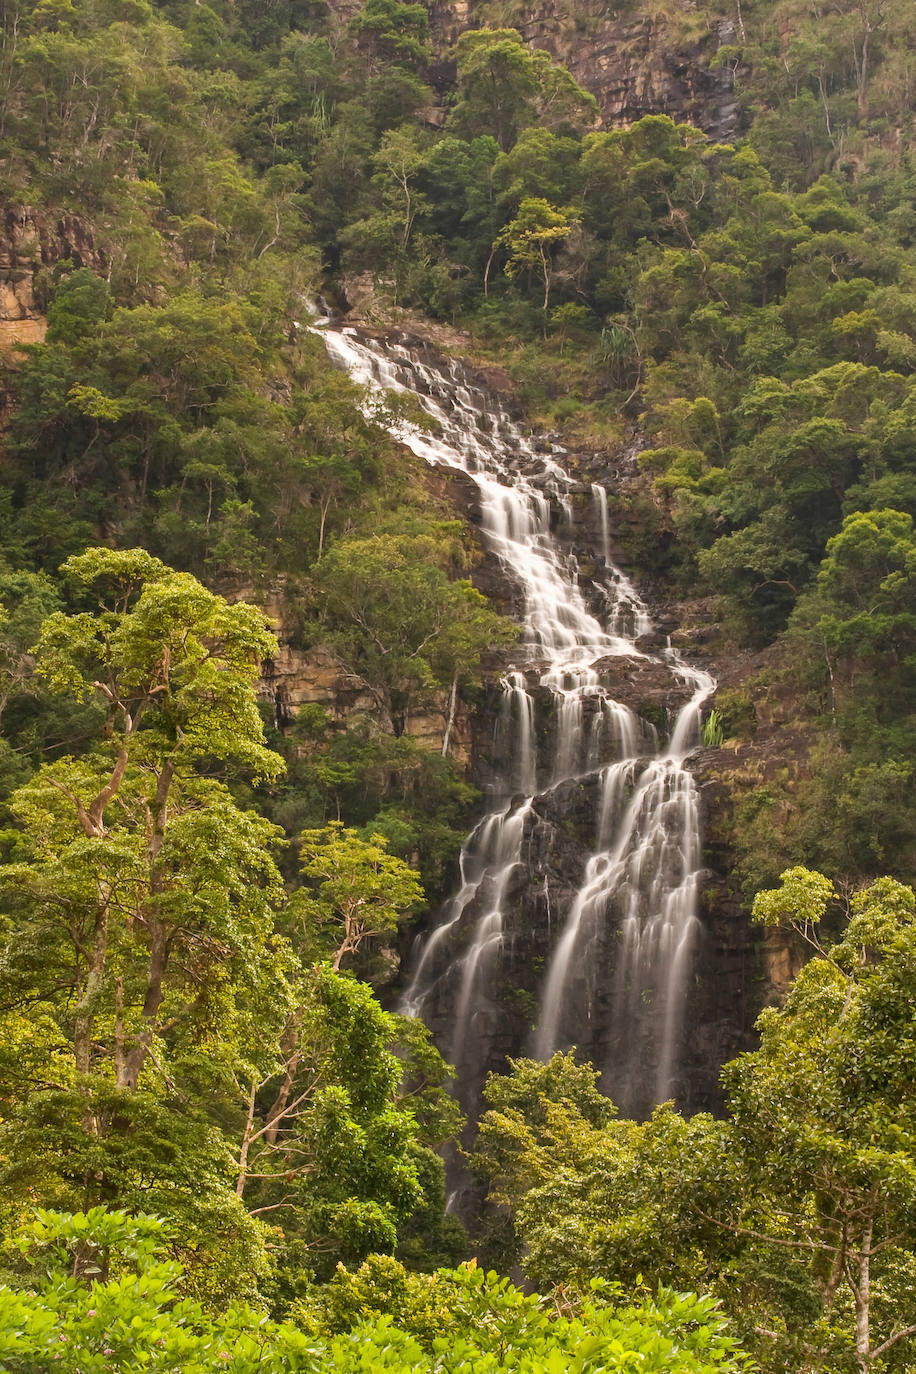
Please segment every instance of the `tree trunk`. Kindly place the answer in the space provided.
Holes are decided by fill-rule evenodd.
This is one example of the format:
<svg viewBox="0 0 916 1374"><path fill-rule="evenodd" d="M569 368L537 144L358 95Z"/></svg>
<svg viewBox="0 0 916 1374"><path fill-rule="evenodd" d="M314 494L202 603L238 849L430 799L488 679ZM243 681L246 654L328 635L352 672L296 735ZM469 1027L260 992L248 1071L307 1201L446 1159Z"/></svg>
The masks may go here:
<svg viewBox="0 0 916 1374"><path fill-rule="evenodd" d="M858 1263L857 1281L854 1286L856 1321L856 1354L860 1369L864 1372L870 1369L872 1357L870 1339L870 1263L873 1232L873 1211L864 1226Z"/></svg>
<svg viewBox="0 0 916 1374"><path fill-rule="evenodd" d="M123 981L120 975L116 978L115 1001L115 1044L114 1049L116 1082L120 1084L125 1072L125 1043L123 1005Z"/></svg>
<svg viewBox="0 0 916 1374"><path fill-rule="evenodd" d="M166 924L152 917L149 922L150 936L150 955L147 976L147 984L142 1011L143 1027L134 1046L125 1057L123 1081L119 1085L132 1091L136 1090L138 1079L150 1051L155 1032L157 1016L164 996L163 983L168 960L168 941Z"/></svg>
<svg viewBox="0 0 916 1374"><path fill-rule="evenodd" d="M266 1145L274 1145L277 1139L280 1123L284 1117L301 1057L301 1048L297 1045L298 1027L292 1022L285 1031L281 1041L281 1049L288 1055L284 1079L276 1098L269 1111L264 1136Z"/></svg>
<svg viewBox="0 0 916 1374"><path fill-rule="evenodd" d="M94 1009L101 990L104 973L107 950L108 920L108 903L107 896L97 912L84 991L76 1009L74 1021L74 1054L76 1073L86 1075L90 1072L92 1038L95 1019Z"/></svg>
<svg viewBox="0 0 916 1374"><path fill-rule="evenodd" d="M408 180L405 176L402 182L402 186L405 197L405 222L402 243L402 247L406 249L409 241L414 215L413 216L412 198L410 192Z"/></svg>
<svg viewBox="0 0 916 1374"><path fill-rule="evenodd" d="M323 550L325 535L326 520L328 515L332 498L329 496L327 500L321 499L319 504L320 512L319 540L317 561L320 561L323 555Z"/></svg>
<svg viewBox="0 0 916 1374"><path fill-rule="evenodd" d="M869 48L871 29L866 21L865 33L863 37L857 95L857 111L859 119L867 119L869 112L869 104L867 92L867 84L869 53Z"/></svg>
<svg viewBox="0 0 916 1374"><path fill-rule="evenodd" d="M236 1193L240 1199L243 1195L247 1179L248 1158L253 1130L256 1090L256 1084L253 1079L249 1095L248 1106L239 1159L239 1173L236 1186Z"/></svg>
<svg viewBox="0 0 916 1374"><path fill-rule="evenodd" d="M446 728L444 733L441 754L443 758L447 756L449 747L451 733L455 722L457 697L457 672L452 680L450 692Z"/></svg>
<svg viewBox="0 0 916 1374"><path fill-rule="evenodd" d="M485 269L483 283L485 299L488 297L488 283L491 266L496 252L495 244L491 249L488 257Z"/></svg>
<svg viewBox="0 0 916 1374"><path fill-rule="evenodd" d="M135 1045L123 1058L123 1067L118 1079L118 1085L135 1091L140 1073L151 1048L159 1009L164 996L163 984L167 968L169 952L169 927L153 914L155 910L154 902L164 887L159 861L168 820L168 801L175 770L175 760L167 760L158 775L155 800L153 805L148 843L149 885L150 898L147 921L150 939L150 949L146 989L142 1011L143 1027Z"/></svg>

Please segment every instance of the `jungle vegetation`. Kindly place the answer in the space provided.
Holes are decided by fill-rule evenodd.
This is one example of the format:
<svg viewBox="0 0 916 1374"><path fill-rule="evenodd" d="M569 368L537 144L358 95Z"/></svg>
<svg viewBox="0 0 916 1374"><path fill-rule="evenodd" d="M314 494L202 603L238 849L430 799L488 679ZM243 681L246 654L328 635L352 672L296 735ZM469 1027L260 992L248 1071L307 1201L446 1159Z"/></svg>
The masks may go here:
<svg viewBox="0 0 916 1374"><path fill-rule="evenodd" d="M740 110L732 144L653 112L626 128L601 129L593 96L513 28L525 12L489 5L447 51L424 4L374 0L346 13L322 1L0 0L0 236L23 252L46 339L3 354L0 484L0 1366L13 1372L110 1369L672 1370L905 1371L916 1357L913 1039L913 680L916 663L916 169L913 158L913 0L786 0L729 7L736 41L698 58L732 71ZM514 635L472 583L477 542L383 427L400 399L365 400L308 330L310 297L360 279L381 321L425 317L466 330L477 358L503 361L532 419L601 457L640 435L640 479L616 495L635 571L667 596L711 607L736 653L758 653L805 733L805 762L789 796L763 788L738 806L735 845L745 892L810 955L784 1006L763 1012L759 1047L725 1068L725 1116L684 1118L667 1105L644 1124L621 1120L570 1056L494 1078L471 1162L489 1195L493 1265L518 1265L543 1299L464 1262L468 1238L446 1213L440 1147L461 1129L444 1064L422 1027L382 1006L386 944L443 893L477 798L457 765L413 738L409 719L455 692L474 700L483 650ZM280 722L256 695L262 665L278 652L262 607L280 594L301 648L322 648L360 685L373 710L342 725L316 706ZM630 3L676 41L700 42L720 10ZM754 730L752 698L742 688L717 704L723 741ZM4 270L4 290L24 289L19 261Z"/></svg>

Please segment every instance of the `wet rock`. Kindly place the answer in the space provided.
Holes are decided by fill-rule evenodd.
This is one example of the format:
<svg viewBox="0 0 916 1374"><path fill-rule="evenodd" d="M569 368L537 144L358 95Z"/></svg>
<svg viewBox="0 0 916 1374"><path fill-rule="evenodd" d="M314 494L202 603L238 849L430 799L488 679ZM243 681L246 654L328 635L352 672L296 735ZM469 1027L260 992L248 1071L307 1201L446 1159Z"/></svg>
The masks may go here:
<svg viewBox="0 0 916 1374"><path fill-rule="evenodd" d="M476 383L450 360L437 369L431 352L405 344L402 332L397 346L413 350L400 373L405 383L443 399L442 432L451 433L452 454L474 452L499 484L527 488L530 500L506 508L470 479L444 484L468 512L491 518L494 549L506 528L529 530L532 543L517 546L505 564L490 549L474 570L474 582L519 619L528 578L528 610L541 642L521 643L483 659L484 685L469 723L473 777L487 808L464 854L460 898L432 918L419 982L423 1014L444 1053L458 1065L462 1104L473 1115L486 1071L504 1068L506 1057L573 1042L604 1070L604 1085L632 1114L643 1115L669 1093L689 1109L716 1105L720 1062L748 1041L747 984L757 966L741 908L725 892L725 865L711 842L698 851L697 794L684 767L664 749L682 707L693 700L701 680L663 646L677 608L666 608L663 624L625 654L612 651L645 620L621 576L607 561L614 539L590 486L578 477L558 484L528 436L509 421L492 393L466 394ZM595 660L564 670L562 625L577 626L575 645L594 645ZM495 446L476 447L473 410L488 417ZM688 627L695 649L715 638L700 613ZM663 932L676 920L679 963L668 979L671 944ZM547 544L553 531L551 554L533 572L526 561ZM693 912L694 883L717 896ZM618 630L600 629L620 596ZM562 989L546 975L559 966ZM715 789L701 803L712 813ZM415 954L404 976L414 978Z"/></svg>

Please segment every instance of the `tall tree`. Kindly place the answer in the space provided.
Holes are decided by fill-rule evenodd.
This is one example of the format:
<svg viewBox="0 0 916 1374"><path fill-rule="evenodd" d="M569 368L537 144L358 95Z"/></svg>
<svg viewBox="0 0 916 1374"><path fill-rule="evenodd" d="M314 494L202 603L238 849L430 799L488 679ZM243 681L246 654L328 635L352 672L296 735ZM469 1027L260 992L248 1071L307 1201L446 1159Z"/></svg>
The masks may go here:
<svg viewBox="0 0 916 1374"><path fill-rule="evenodd" d="M450 118L451 126L465 135L493 134L504 153L513 145L522 129L538 123L549 130L565 126L580 127L595 118L597 111L595 99L577 84L566 69L553 63L547 51L528 49L515 29L470 29L460 36L455 46L458 74L459 98Z"/></svg>
<svg viewBox="0 0 916 1374"><path fill-rule="evenodd" d="M512 641L518 631L488 608L485 598L466 579L450 580L447 570L456 548L447 525L418 534L385 534L339 542L326 553L314 579L322 594L322 613L326 637L353 685L370 693L387 727L395 734L403 734L411 711L436 691L456 691L459 683L477 672L480 655L487 647Z"/></svg>
<svg viewBox="0 0 916 1374"><path fill-rule="evenodd" d="M333 969L338 970L344 958L355 953L367 939L393 934L397 927L425 899L418 874L399 858L387 852L387 842L383 836L375 834L365 841L353 830L334 821L324 828L304 831L301 836L303 873L315 883L315 892L304 900L304 915L320 929L330 930L337 947L333 956Z"/></svg>
<svg viewBox="0 0 916 1374"><path fill-rule="evenodd" d="M544 291L542 310L547 311L553 274L553 250L571 234L577 222L577 213L569 207L561 211L557 210L541 197L529 197L522 200L516 215L500 234L495 242L505 248L508 253L505 270L507 275L515 276L524 271L528 273L537 272L542 279Z"/></svg>
<svg viewBox="0 0 916 1374"><path fill-rule="evenodd" d="M105 709L100 736L88 753L46 764L10 803L23 832L13 861L1 870L5 980L2 1002L8 1046L3 1062L4 1177L19 1190L37 1186L51 1200L131 1198L155 1181L195 1206L195 1191L203 1196L225 1166L225 1147L192 1100L265 1015L288 996L289 953L274 933L273 917L283 886L270 854L278 831L262 817L238 809L224 783L202 775L218 766L236 766L262 777L276 777L283 762L266 747L254 690L260 662L276 645L259 611L244 604L231 606L187 575L175 573L146 552L95 549L72 559L66 568L78 597L97 601L95 610L48 616L37 648L38 670L53 691L100 699Z"/></svg>

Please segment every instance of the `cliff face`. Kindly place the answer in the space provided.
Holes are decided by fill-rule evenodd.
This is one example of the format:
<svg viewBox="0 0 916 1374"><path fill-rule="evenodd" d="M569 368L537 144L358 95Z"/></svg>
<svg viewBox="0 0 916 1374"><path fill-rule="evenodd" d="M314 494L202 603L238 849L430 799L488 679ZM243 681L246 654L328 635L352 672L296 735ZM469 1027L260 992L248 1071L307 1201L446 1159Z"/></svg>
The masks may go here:
<svg viewBox="0 0 916 1374"><path fill-rule="evenodd" d="M693 762L701 796L704 871L699 915L701 928L693 951L684 1017L685 1029L671 1083L678 1108L688 1112L721 1109L720 1066L754 1045L754 1021L763 1004L773 1001L790 972L790 953L780 942L763 943L730 881L731 856L718 824L730 805L728 786L708 776L703 753ZM475 1082L487 1072L504 1072L507 1058L532 1053L532 1031L547 966L556 941L556 914L569 909L581 885L593 844L594 822L602 799L595 778L561 784L538 799L525 831L525 862L511 876L505 898L503 976L498 994L475 1003L474 1043L485 1047L485 1061L475 1061ZM621 1027L615 996L621 948L615 931L590 947L588 960L574 962L565 994L570 1003L591 1006L588 1039L580 1042L579 1051L597 1065L610 1068L602 1086L633 1115L647 1117L655 1104L656 1056L666 1014L661 1006L643 1006L638 1029ZM454 1039L454 1001L444 991L424 1007L424 1018L441 1047L460 1063L463 1046ZM635 1035L642 1053L638 1076L623 1079L613 1066L632 1062ZM478 716L478 744L491 741L494 716ZM471 1081L462 1104L472 1116L481 1108ZM476 777L485 785L488 760L478 751Z"/></svg>
<svg viewBox="0 0 916 1374"><path fill-rule="evenodd" d="M319 705L335 722L350 722L375 715L376 707L370 694L349 678L331 654L320 646L304 649L299 646L295 610L289 603L282 587L275 587L264 596L257 594L249 585L224 590L230 599L255 601L262 604L278 640L279 651L276 657L263 663L259 695L271 707L277 727L282 730L292 722L298 710L305 705ZM449 693L429 693L422 705L408 715L404 722L404 733L432 752L440 752L450 712ZM449 735L448 753L463 768L471 763L471 726L469 713L464 703L458 701Z"/></svg>
<svg viewBox="0 0 916 1374"><path fill-rule="evenodd" d="M76 267L90 267L101 275L105 273L106 265L103 254L96 248L91 230L81 218L70 214L50 215L35 209L8 210L0 219L0 352L8 351L16 345L40 342L44 338L46 322L35 284L36 275L43 269L52 269L58 262L69 261Z"/></svg>
<svg viewBox="0 0 916 1374"><path fill-rule="evenodd" d="M376 710L371 696L349 680L329 654L319 648L306 651L299 649L284 633L282 621L272 614L272 621L280 646L278 656L263 665L260 692L261 698L270 704L277 726L281 729L290 724L301 706L313 704L321 706L333 720L353 722L362 717L372 717ZM410 714L404 723L404 734L413 737L420 746L433 752L440 752L449 712L449 694L432 694L424 706ZM469 719L466 709L459 703L449 738L448 754L463 766L469 765L471 744Z"/></svg>
<svg viewBox="0 0 916 1374"><path fill-rule="evenodd" d="M535 7L520 3L467 0L429 0L430 34L438 59L428 77L440 98L452 90L456 73L448 51L465 29L488 27L514 27L532 48L546 50L569 70L579 84L597 99L602 127L623 127L648 114L666 114L679 122L690 122L720 142L733 137L739 113L732 65L713 65L719 48L739 42L734 20L726 14L709 21L697 13L695 0L682 0L668 11L661 5L651 14L627 12L627 6L611 7L599 0L546 0ZM330 0L337 21L345 24L360 10L360 0Z"/></svg>
<svg viewBox="0 0 916 1374"><path fill-rule="evenodd" d="M535 795L522 823L520 858L500 888L501 950L496 973L474 984L473 1028L456 1015L456 978L464 964L472 966L471 946L498 880L483 884L450 933L436 940L435 975L429 980L422 1013L444 1053L459 1065L463 1106L474 1116L480 1105L475 1094L486 1071L504 1071L506 1058L532 1052L532 1034L544 992L544 975L558 944L560 915L571 911L594 852L596 818L603 808L603 778L588 772L564 777ZM690 1111L715 1108L720 1102L720 1065L753 1044L753 1022L762 1004L774 996L781 975L760 941L731 878L731 770L755 771L759 760L723 750L699 750L692 760L702 811L702 900L698 933L691 949L684 1010L685 1036L671 1084L679 1105ZM637 1022L621 1015L622 947L619 925L610 920L594 937L588 956L571 964L565 1002L589 1008L588 1023L575 1037L582 1053L607 1070L606 1089L636 1115L647 1115L654 1103L667 1014L663 999L644 1001ZM623 486L645 485L636 467L637 436L616 454L563 453L563 467L576 476L566 489L568 500L554 505L550 527L560 549L576 561L579 591L596 616L601 617L605 535L601 505L591 483L601 483L611 494ZM635 641L634 650L595 663L610 694L667 738L677 715L695 691L688 675L678 676L660 653L687 608L667 604L656 611L654 630ZM516 732L507 727L506 696L500 684L515 656L494 652L484 664L485 686L471 720L470 776L484 797L505 795L506 779L515 775ZM560 758L563 725L555 693L528 680L538 760ZM518 620L524 615L520 586L492 552L477 563L473 580L500 610ZM690 628L679 636L686 659L717 674L715 625L701 623L712 607L691 607ZM481 490L470 475L433 470L431 477L471 524L482 524ZM507 401L479 369L463 370L481 416L505 412ZM537 486L542 475L535 449L519 444L513 462L520 477ZM600 702L594 697L583 702L582 738L593 739ZM389 343L408 344L422 361L420 341L393 330ZM642 765L625 782L627 806L636 794ZM627 572L625 554L612 536L608 553ZM638 1062L638 1069L621 1081L620 1067ZM522 817L524 797L519 793L513 814ZM634 1042L646 1053L634 1057Z"/></svg>
<svg viewBox="0 0 916 1374"><path fill-rule="evenodd" d="M666 114L677 121L693 123L718 141L725 141L734 135L739 110L731 67L712 65L718 48L738 41L733 20L723 16L708 26L688 0L679 7L675 21L660 14L622 14L597 0L582 0L573 7L565 0L550 0L534 9L519 5L495 15L493 5L476 5L469 0L435 0L430 8L433 36L439 50L444 52L466 28L504 24L516 28L531 47L549 51L597 101L604 127L624 126L648 114ZM445 63L435 75L442 89L453 75Z"/></svg>

